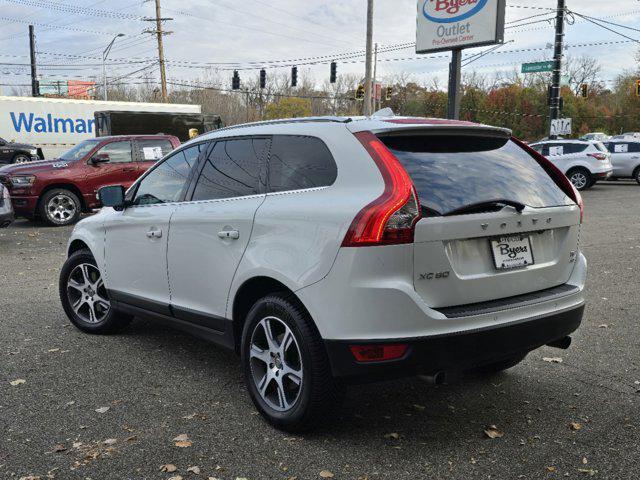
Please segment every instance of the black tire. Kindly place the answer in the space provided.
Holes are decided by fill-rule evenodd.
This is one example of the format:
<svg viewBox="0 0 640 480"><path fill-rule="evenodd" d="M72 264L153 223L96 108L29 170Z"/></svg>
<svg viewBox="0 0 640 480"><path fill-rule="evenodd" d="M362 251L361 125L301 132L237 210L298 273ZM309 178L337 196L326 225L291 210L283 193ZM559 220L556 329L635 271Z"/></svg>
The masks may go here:
<svg viewBox="0 0 640 480"><path fill-rule="evenodd" d="M526 358L527 354L521 354L514 356L486 365L472 369L470 373L479 375L488 376L498 374L515 366L522 362Z"/></svg>
<svg viewBox="0 0 640 480"><path fill-rule="evenodd" d="M335 410L344 397L344 387L333 378L327 354L322 340L311 318L299 301L286 293L279 293L267 296L257 301L248 313L242 333L241 354L245 380L251 399L262 416L276 428L289 432L299 432L311 429ZM267 372L269 365L261 360L250 357L252 341L256 346L260 336L260 328L264 334L263 321L273 321L268 318L274 319L276 324L285 329L279 338L277 328L273 328L274 343L283 342L287 327L297 343L292 343L288 353L293 348L299 353L301 365L298 370L303 373L297 391L295 382L289 381L289 392L293 392L295 399L288 399L292 405L285 411L279 410L268 403L267 391L275 389L277 398L282 384L282 397L286 396L285 379L287 374L284 370L278 384L275 376L265 382L265 400L258 389L259 378L268 379ZM275 362L270 370L276 375L278 368L286 368L290 361L284 360L278 366ZM263 351L268 358L270 348L266 346ZM261 369L264 365L264 377Z"/></svg>
<svg viewBox="0 0 640 480"><path fill-rule="evenodd" d="M12 164L17 164L30 162L31 158L28 156L24 154L18 154L14 156L12 160Z"/></svg>
<svg viewBox="0 0 640 480"><path fill-rule="evenodd" d="M96 284L101 276L94 258L89 250L84 249L76 252L67 259L62 268L59 280L59 295L64 310L71 322L79 329L85 332L95 334L110 334L117 333L129 324L134 317L115 311L112 306L106 309L100 303L100 299L110 300L104 285L88 292L69 286L70 278L78 283L83 265L89 265L94 268L88 270L92 280ZM88 321L90 305L87 301L90 297L94 306L94 317L96 321ZM77 304L78 298L82 303L78 308ZM98 277L94 276L97 271Z"/></svg>
<svg viewBox="0 0 640 480"><path fill-rule="evenodd" d="M582 191L589 189L593 183L593 177L590 172L586 169L581 167L571 169L568 173L567 171L567 176L571 182L577 190Z"/></svg>
<svg viewBox="0 0 640 480"><path fill-rule="evenodd" d="M640 184L640 167L637 167L634 172L633 174L633 178L635 179L638 184Z"/></svg>
<svg viewBox="0 0 640 480"><path fill-rule="evenodd" d="M79 220L82 210L82 203L75 193L67 189L58 188L47 191L40 199L38 206L38 213L43 222L52 226L66 226L75 223Z"/></svg>

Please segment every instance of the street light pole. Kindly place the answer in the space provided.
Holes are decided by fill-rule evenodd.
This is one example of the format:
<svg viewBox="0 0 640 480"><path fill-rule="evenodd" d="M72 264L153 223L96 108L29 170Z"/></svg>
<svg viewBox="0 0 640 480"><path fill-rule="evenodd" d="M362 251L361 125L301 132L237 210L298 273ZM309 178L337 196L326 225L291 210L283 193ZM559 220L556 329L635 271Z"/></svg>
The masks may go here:
<svg viewBox="0 0 640 480"><path fill-rule="evenodd" d="M106 64L106 60L109 53L113 45L118 37L123 37L125 34L119 33L111 41L103 52L102 70L103 76L103 99L105 102L108 98L107 93L107 87Z"/></svg>

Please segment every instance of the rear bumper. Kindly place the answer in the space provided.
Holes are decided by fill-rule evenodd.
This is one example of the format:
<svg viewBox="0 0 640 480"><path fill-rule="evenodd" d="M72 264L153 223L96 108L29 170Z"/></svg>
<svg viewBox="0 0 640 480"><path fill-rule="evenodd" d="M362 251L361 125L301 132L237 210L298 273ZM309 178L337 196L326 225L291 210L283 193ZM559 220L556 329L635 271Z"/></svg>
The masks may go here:
<svg viewBox="0 0 640 480"><path fill-rule="evenodd" d="M419 338L380 340L326 340L325 343L334 376L348 383L358 383L425 374L434 374L438 372L459 372L499 361L515 355L524 354L571 334L581 325L584 309L584 303L576 308L537 318L475 330ZM409 348L402 359L383 362L357 362L349 349L350 345L368 345L381 343L408 344Z"/></svg>

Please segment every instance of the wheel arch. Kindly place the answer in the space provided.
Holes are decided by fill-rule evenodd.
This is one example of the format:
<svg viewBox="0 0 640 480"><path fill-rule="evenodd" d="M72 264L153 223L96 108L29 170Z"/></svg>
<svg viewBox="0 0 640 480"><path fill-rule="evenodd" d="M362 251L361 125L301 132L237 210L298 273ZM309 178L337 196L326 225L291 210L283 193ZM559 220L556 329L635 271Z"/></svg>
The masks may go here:
<svg viewBox="0 0 640 480"><path fill-rule="evenodd" d="M237 290L234 296L231 305L231 313L233 334L235 345L235 350L239 355L242 333L247 314L256 301L270 294L279 293L284 293L301 306L308 314L308 311L300 299L293 290L280 281L268 276L256 276L245 281Z"/></svg>
<svg viewBox="0 0 640 480"><path fill-rule="evenodd" d="M67 251L67 255L68 257L72 255L76 252L85 249L91 251L90 247L87 243L80 239L73 239L69 244Z"/></svg>
<svg viewBox="0 0 640 480"><path fill-rule="evenodd" d="M71 183L60 183L56 182L47 185L43 188L38 197L38 203L36 207L36 211L38 211L40 207L42 199L46 193L54 189L64 189L72 191L78 198L81 204L82 210L87 211L87 206L85 200L81 191L75 184Z"/></svg>

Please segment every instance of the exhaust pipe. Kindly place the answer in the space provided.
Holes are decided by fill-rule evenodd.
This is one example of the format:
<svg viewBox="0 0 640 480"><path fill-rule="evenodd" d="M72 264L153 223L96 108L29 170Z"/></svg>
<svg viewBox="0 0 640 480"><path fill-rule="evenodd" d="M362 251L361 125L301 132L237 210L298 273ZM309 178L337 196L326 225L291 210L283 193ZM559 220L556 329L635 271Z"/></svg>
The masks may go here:
<svg viewBox="0 0 640 480"><path fill-rule="evenodd" d="M569 348L572 342L572 338L569 336L567 336L560 339L554 341L547 344L547 346L565 350Z"/></svg>
<svg viewBox="0 0 640 480"><path fill-rule="evenodd" d="M446 374L444 371L440 371L430 375L420 375L419 378L429 384L434 385L443 385L446 381Z"/></svg>

